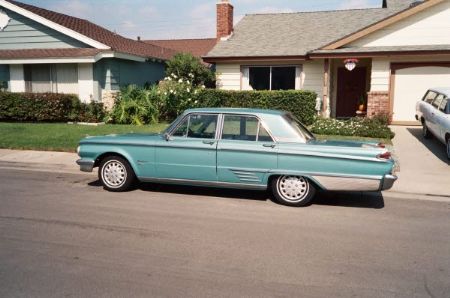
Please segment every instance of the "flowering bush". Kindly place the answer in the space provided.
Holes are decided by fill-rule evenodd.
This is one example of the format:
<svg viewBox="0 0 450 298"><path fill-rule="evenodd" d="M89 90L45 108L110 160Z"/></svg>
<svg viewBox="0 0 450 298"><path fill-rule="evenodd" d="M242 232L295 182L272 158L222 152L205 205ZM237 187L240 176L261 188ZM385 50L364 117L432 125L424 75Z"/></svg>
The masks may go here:
<svg viewBox="0 0 450 298"><path fill-rule="evenodd" d="M314 124L310 128L312 132L316 134L327 135L357 136L362 137L383 138L388 139L392 139L395 135L388 126L387 120L382 116L371 118L352 118L348 120L340 120L334 119L318 118Z"/></svg>
<svg viewBox="0 0 450 298"><path fill-rule="evenodd" d="M160 99L159 102L159 107L160 113L159 118L162 120L170 121L185 110L189 108L195 108L200 106L197 97L201 89L205 89L205 85L197 86L193 85L194 74L188 74L189 79L180 78L175 74L171 74L164 79L164 81L159 84L158 93Z"/></svg>
<svg viewBox="0 0 450 298"><path fill-rule="evenodd" d="M189 53L177 53L172 59L167 62L166 76L176 75L178 79L188 80L191 81L193 86L200 86L205 85L209 88L215 88L215 74L211 69L201 62L201 60Z"/></svg>

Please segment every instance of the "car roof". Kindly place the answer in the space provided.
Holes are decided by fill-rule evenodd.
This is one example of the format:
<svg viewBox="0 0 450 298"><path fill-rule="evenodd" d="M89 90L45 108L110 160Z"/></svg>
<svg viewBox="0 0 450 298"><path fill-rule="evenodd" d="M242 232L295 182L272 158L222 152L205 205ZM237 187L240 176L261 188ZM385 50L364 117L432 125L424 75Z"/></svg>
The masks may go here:
<svg viewBox="0 0 450 298"><path fill-rule="evenodd" d="M448 87L437 87L435 88L430 88L429 90L433 91L446 95L448 97L450 97L450 88Z"/></svg>
<svg viewBox="0 0 450 298"><path fill-rule="evenodd" d="M241 108L198 108L194 109L189 109L184 112L187 113L218 113L239 114L250 114L271 115L282 115L286 113L286 112L278 110L261 109Z"/></svg>

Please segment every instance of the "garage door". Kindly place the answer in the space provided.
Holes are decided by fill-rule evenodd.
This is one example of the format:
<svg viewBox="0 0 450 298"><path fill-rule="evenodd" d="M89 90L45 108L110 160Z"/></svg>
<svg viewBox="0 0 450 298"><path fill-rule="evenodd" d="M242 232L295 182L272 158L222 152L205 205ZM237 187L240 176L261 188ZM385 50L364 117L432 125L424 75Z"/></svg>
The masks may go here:
<svg viewBox="0 0 450 298"><path fill-rule="evenodd" d="M396 70L395 79L393 117L394 122L406 122L415 121L415 105L417 101L421 100L427 89L435 87L450 87L450 68L448 67L426 66L428 67L419 67Z"/></svg>

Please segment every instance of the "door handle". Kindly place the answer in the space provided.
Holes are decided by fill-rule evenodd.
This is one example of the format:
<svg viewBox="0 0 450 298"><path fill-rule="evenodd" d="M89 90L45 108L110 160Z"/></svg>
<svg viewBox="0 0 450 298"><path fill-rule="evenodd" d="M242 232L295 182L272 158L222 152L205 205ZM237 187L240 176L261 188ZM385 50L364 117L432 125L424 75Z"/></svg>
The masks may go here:
<svg viewBox="0 0 450 298"><path fill-rule="evenodd" d="M273 148L277 145L273 144L263 144L263 147L269 148Z"/></svg>
<svg viewBox="0 0 450 298"><path fill-rule="evenodd" d="M216 142L214 141L203 141L203 144L212 145Z"/></svg>

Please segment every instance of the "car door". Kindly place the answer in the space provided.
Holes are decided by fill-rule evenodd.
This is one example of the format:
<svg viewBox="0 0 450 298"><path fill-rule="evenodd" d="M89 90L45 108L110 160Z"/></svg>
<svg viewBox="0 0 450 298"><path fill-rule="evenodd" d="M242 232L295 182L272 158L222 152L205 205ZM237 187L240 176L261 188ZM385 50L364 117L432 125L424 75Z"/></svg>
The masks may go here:
<svg viewBox="0 0 450 298"><path fill-rule="evenodd" d="M418 113L420 117L420 113L421 113L423 117L427 122L431 114L431 110L432 112L433 108L431 104L437 96L437 93L431 90L427 92L422 101L418 103ZM420 119L421 118L417 119L420 120Z"/></svg>
<svg viewBox="0 0 450 298"><path fill-rule="evenodd" d="M440 133L440 129L438 123L439 106L444 98L444 95L440 94L438 94L436 98L431 102L432 107L430 107L430 114L427 120L428 120L428 127L433 134L433 135L438 136Z"/></svg>
<svg viewBox="0 0 450 298"><path fill-rule="evenodd" d="M218 143L217 154L217 162L218 178L219 182L247 184L263 184L268 173L273 169L277 169L277 153L278 149L276 144L261 121L257 117L249 115L241 115L225 114L223 117L223 122L221 138Z"/></svg>
<svg viewBox="0 0 450 298"><path fill-rule="evenodd" d="M217 136L218 114L194 113L188 115L170 132L162 146L157 147L155 155L157 177L163 179L171 179L192 180L217 182L217 177L216 164Z"/></svg>
<svg viewBox="0 0 450 298"><path fill-rule="evenodd" d="M440 140L441 141L445 143L445 136L448 131L447 130L448 124L450 120L450 116L447 114L449 111L448 107L449 103L449 99L445 97L444 97L440 103L438 111L436 115L436 119L439 132L439 135L437 136Z"/></svg>

